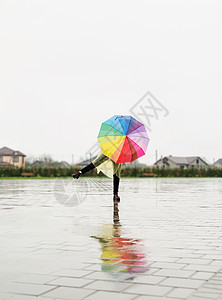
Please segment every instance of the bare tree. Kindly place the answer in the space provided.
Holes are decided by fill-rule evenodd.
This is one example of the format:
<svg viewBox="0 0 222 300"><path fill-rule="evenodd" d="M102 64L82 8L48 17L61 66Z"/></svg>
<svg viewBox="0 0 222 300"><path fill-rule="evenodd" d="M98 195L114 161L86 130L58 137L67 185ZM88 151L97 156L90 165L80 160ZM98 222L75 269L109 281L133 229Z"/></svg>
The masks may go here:
<svg viewBox="0 0 222 300"><path fill-rule="evenodd" d="M41 156L40 159L40 160L44 162L44 165L51 166L54 161L50 155L46 154L45 154Z"/></svg>

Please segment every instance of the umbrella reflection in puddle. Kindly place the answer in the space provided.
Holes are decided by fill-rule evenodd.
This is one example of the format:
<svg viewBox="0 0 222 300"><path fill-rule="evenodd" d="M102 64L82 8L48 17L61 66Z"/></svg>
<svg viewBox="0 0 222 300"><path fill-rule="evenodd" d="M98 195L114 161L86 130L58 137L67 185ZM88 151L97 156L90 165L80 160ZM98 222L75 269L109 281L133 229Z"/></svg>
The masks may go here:
<svg viewBox="0 0 222 300"><path fill-rule="evenodd" d="M138 239L130 238L123 237L123 228L120 223L119 218L118 203L114 204L113 224L108 224L103 226L102 231L98 236L91 236L98 240L100 244L102 252L100 258L102 262L101 267L102 271L109 273L112 277L118 280L132 280L136 274L140 273L144 273L148 271L148 269L146 266L146 259L145 248L142 240Z"/></svg>

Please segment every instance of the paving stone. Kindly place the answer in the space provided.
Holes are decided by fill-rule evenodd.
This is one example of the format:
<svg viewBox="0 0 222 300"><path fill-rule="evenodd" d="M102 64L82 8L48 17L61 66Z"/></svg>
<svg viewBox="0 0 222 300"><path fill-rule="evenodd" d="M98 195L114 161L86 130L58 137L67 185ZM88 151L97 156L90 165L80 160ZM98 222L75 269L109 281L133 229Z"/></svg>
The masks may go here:
<svg viewBox="0 0 222 300"><path fill-rule="evenodd" d="M218 277L216 274L213 278L213 280L221 283L222 285L222 277Z"/></svg>
<svg viewBox="0 0 222 300"><path fill-rule="evenodd" d="M215 260L213 261L212 261L210 265L215 266L213 265L218 266L222 267L222 260Z"/></svg>
<svg viewBox="0 0 222 300"><path fill-rule="evenodd" d="M44 297L49 298L58 299L75 300L79 300L84 298L88 296L94 292L95 291L90 290L86 290L81 288L76 288L62 287L58 287L52 291L44 294Z"/></svg>
<svg viewBox="0 0 222 300"><path fill-rule="evenodd" d="M123 280L132 275L127 274L123 272L124 273L120 273L114 274L116 273L102 272L94 272L90 274L84 277L84 278L94 280L106 280L110 281Z"/></svg>
<svg viewBox="0 0 222 300"><path fill-rule="evenodd" d="M167 269L163 269L158 271L155 273L155 276L159 276L172 277L183 278L187 278L191 277L191 275L195 273L194 271L178 270Z"/></svg>
<svg viewBox="0 0 222 300"><path fill-rule="evenodd" d="M205 259L213 260L217 260L222 262L221 254L207 254L209 255L205 255L204 258Z"/></svg>
<svg viewBox="0 0 222 300"><path fill-rule="evenodd" d="M80 278L79 278L61 277L54 280L48 282L47 285L59 286L74 287L82 287L92 282L92 280Z"/></svg>
<svg viewBox="0 0 222 300"><path fill-rule="evenodd" d="M175 262L179 259L178 258L165 256L153 256L149 257L150 262L151 261L160 262L169 262L167 263Z"/></svg>
<svg viewBox="0 0 222 300"><path fill-rule="evenodd" d="M139 275L134 278L133 282L137 283L150 284L157 284L164 280L167 277L155 276L152 275L148 276Z"/></svg>
<svg viewBox="0 0 222 300"><path fill-rule="evenodd" d="M156 296L151 296L145 295L147 296L140 296L135 298L135 300L181 300L178 298L173 298L165 296L163 297L165 298Z"/></svg>
<svg viewBox="0 0 222 300"><path fill-rule="evenodd" d="M189 258L191 259L185 258L181 258L183 259L179 259L177 262L177 263L188 264L204 265L208 265L212 262L212 258L211 260L205 259L199 259L193 258L195 259Z"/></svg>
<svg viewBox="0 0 222 300"><path fill-rule="evenodd" d="M178 260L179 259L185 258L188 259L200 259L203 255L203 254L187 253L181 253L177 255L173 255L176 257L177 257L177 262Z"/></svg>
<svg viewBox="0 0 222 300"><path fill-rule="evenodd" d="M159 268L151 268L149 267L147 271L148 272L142 273L144 276L150 276L150 275L155 273L156 272L160 270Z"/></svg>
<svg viewBox="0 0 222 300"><path fill-rule="evenodd" d="M37 296L42 294L53 289L54 289L54 287L50 286L35 284L17 283L9 283L1 286L1 290L7 292L9 292L13 294L20 294Z"/></svg>
<svg viewBox="0 0 222 300"><path fill-rule="evenodd" d="M167 297L177 298L182 299L187 299L187 297L191 295L191 294L195 292L195 289L183 288L176 288L168 294L167 293Z"/></svg>
<svg viewBox="0 0 222 300"><path fill-rule="evenodd" d="M113 292L99 291L98 291L93 294L83 299L86 300L119 300L131 300L135 299L135 295L126 294Z"/></svg>
<svg viewBox="0 0 222 300"><path fill-rule="evenodd" d="M123 292L128 293L130 293L146 295L159 296L163 296L167 294L168 292L172 290L172 288L168 287L159 286L151 285L139 284L135 284Z"/></svg>
<svg viewBox="0 0 222 300"><path fill-rule="evenodd" d="M195 292L194 296L197 297L199 297L201 299L219 299L218 296L218 294L207 293L205 292L203 293L199 292Z"/></svg>
<svg viewBox="0 0 222 300"><path fill-rule="evenodd" d="M97 280L99 281L95 281L84 287L85 289L89 289L105 291L121 291L132 285L130 283L120 282L107 281L103 281Z"/></svg>
<svg viewBox="0 0 222 300"><path fill-rule="evenodd" d="M14 280L12 281L17 282L29 283L38 284L43 284L56 278L55 276L44 275L40 275L29 274L22 276L21 276Z"/></svg>
<svg viewBox="0 0 222 300"><path fill-rule="evenodd" d="M14 296L13 296L9 299L12 300L46 300L49 298L38 297L34 296L20 295L16 295Z"/></svg>
<svg viewBox="0 0 222 300"><path fill-rule="evenodd" d="M192 288L196 288L196 289L200 287L204 282L205 281L200 280L190 279L172 278L168 278L161 282L161 285L167 286L178 287Z"/></svg>
<svg viewBox="0 0 222 300"><path fill-rule="evenodd" d="M200 287L202 288L197 291L201 293L218 294L217 295L221 294L221 290L213 289L202 287Z"/></svg>
<svg viewBox="0 0 222 300"><path fill-rule="evenodd" d="M93 272L91 271L84 270L70 269L61 269L63 270L59 270L50 274L51 275L67 277L82 277L87 275Z"/></svg>
<svg viewBox="0 0 222 300"><path fill-rule="evenodd" d="M192 265L188 265L182 269L187 270L191 270L198 271L209 272L213 273L211 272L218 272L220 269L221 268L217 266L207 265L202 265L190 264Z"/></svg>
<svg viewBox="0 0 222 300"><path fill-rule="evenodd" d="M186 299L191 300L204 300L198 296L196 297L192 295L193 296L191 296ZM212 298L210 299L212 300ZM208 299L209 299L209 298L208 297ZM205 298L205 300L206 300L206 299Z"/></svg>
<svg viewBox="0 0 222 300"><path fill-rule="evenodd" d="M214 275L214 273L206 272L197 272L192 276L191 277L191 278L196 279L208 280L209 279Z"/></svg>
<svg viewBox="0 0 222 300"><path fill-rule="evenodd" d="M156 268L161 268L165 269L163 268L172 269L181 269L185 267L186 265L187 264L174 263L158 262L155 263L151 265L153 266L151 267Z"/></svg>
<svg viewBox="0 0 222 300"><path fill-rule="evenodd" d="M84 261L85 264L91 264L89 265L96 264L101 264L101 260L98 258L94 258L96 259L92 259Z"/></svg>
<svg viewBox="0 0 222 300"><path fill-rule="evenodd" d="M90 266L90 264L82 263L83 262L78 262L74 261L74 263L70 264L70 261L72 261L72 257L73 256L69 257L66 255L65 257L61 259L61 266L63 267L59 268L57 264L55 269L50 272L49 272L51 276L51 273L57 272L61 271L65 269L65 270L69 269L74 270L84 270L82 269L86 268ZM64 268L64 265L67 265L68 267L69 268ZM70 267L73 266L73 268ZM57 263L58 265L58 262Z"/></svg>
<svg viewBox="0 0 222 300"><path fill-rule="evenodd" d="M84 270L95 271L101 271L101 264L93 264L89 266L85 268L84 269Z"/></svg>
<svg viewBox="0 0 222 300"><path fill-rule="evenodd" d="M210 279L205 285L206 286L211 286L216 288L219 287L222 289L222 280L216 280L214 277Z"/></svg>
<svg viewBox="0 0 222 300"><path fill-rule="evenodd" d="M12 294L2 293L0 293L0 299L3 300L8 300L12 298Z"/></svg>
<svg viewBox="0 0 222 300"><path fill-rule="evenodd" d="M201 251L203 250L210 251L216 249L216 247L212 246L199 246L201 245L198 246L194 245L196 246L193 245L191 246L186 247L189 249L200 251L200 253L203 253Z"/></svg>
<svg viewBox="0 0 222 300"><path fill-rule="evenodd" d="M0 282L2 283L14 280L24 274L21 274L21 272L15 272L3 270L1 268L0 273Z"/></svg>

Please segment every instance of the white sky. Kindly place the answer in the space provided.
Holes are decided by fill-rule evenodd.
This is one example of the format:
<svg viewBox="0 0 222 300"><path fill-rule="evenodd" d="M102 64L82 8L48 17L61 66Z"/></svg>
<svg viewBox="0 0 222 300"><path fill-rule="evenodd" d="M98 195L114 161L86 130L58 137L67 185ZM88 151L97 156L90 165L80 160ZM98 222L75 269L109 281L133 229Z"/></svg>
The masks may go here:
<svg viewBox="0 0 222 300"><path fill-rule="evenodd" d="M198 155L207 158L210 163L222 156L222 123L221 119L222 103L222 42L221 38L222 20L222 1L208 0L156 0L150 1L114 0L110 1L100 0L89 1L61 0L0 0L0 96L1 110L0 123L1 127L0 140L0 147L5 146L21 151L28 155L39 156L43 154L51 154L56 160L66 160L70 162L73 154L76 163L96 141L101 122L116 114L128 115L131 107L149 90L169 111L169 115L152 121L152 130L149 134L151 139L147 154L142 161L149 164L155 161L155 148L159 155L191 156Z"/></svg>

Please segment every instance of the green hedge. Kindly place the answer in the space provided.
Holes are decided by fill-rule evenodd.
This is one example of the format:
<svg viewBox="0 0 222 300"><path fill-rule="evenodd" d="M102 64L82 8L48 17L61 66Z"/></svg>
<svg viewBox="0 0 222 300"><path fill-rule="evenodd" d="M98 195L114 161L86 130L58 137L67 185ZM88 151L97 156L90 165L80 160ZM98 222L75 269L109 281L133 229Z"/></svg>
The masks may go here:
<svg viewBox="0 0 222 300"><path fill-rule="evenodd" d="M144 173L153 173L155 177L222 177L222 168L214 168L212 167L204 169L193 168L187 169L173 168L175 169L146 167L144 168L138 167L123 167L122 171L121 173L122 177L145 177ZM0 177L20 177L22 173L33 173L35 177L69 177L80 169L76 167L65 168L57 167L27 167L23 168L7 167L0 167ZM86 176L98 176L95 169L86 174ZM104 176L101 172L98 177L102 177Z"/></svg>
<svg viewBox="0 0 222 300"><path fill-rule="evenodd" d="M27 167L23 168L7 167L0 167L0 177L20 177L22 173L32 173L37 177L62 177L71 176L75 170L74 168L70 168L44 167Z"/></svg>

